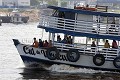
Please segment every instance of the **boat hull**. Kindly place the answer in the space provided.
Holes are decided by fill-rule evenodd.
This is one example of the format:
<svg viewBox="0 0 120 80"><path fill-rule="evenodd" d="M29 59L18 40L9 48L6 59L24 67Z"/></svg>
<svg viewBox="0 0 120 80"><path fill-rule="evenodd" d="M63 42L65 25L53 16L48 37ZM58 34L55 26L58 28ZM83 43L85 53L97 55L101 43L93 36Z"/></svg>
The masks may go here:
<svg viewBox="0 0 120 80"><path fill-rule="evenodd" d="M102 65L95 65L93 61L93 55L87 55L82 53L78 53L80 54L80 58L79 56L77 61L70 61L67 55L68 52L66 51L59 51L59 55L54 59L55 58L48 58L50 57L46 54L49 52L47 52L49 48L35 48L29 45L22 44L18 43L20 42L16 40L16 42L14 39L14 43L24 63L25 62L29 62L27 63L32 62L38 63L53 64L64 64L78 67L87 68L95 69L96 71L96 69L99 70L116 71L120 71L120 68L116 68L113 63L113 61L109 60L105 60L105 63Z"/></svg>

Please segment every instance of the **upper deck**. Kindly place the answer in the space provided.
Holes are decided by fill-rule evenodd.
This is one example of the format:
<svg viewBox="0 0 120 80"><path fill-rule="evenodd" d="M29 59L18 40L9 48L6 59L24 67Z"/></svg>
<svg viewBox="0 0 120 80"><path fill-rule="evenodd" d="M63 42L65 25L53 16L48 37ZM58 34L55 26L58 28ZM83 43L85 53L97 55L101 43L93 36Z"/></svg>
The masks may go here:
<svg viewBox="0 0 120 80"><path fill-rule="evenodd" d="M47 7L54 10L52 14L50 15L41 14L40 17L40 22L38 27L40 28L44 28L47 31L54 33L62 33L74 36L84 36L94 38L111 39L120 40L120 14L114 13L102 12L86 10L71 9L58 7L53 6L49 6Z"/></svg>

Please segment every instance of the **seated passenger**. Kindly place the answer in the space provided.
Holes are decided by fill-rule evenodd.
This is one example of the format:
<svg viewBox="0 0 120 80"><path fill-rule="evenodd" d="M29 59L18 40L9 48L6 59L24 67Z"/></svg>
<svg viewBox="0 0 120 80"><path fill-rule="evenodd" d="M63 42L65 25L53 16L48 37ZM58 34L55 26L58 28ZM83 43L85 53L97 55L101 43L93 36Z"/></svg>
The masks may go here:
<svg viewBox="0 0 120 80"><path fill-rule="evenodd" d="M60 42L67 44L68 43L68 39L67 35L65 35L63 40Z"/></svg>
<svg viewBox="0 0 120 80"><path fill-rule="evenodd" d="M36 48L38 48L39 44L37 40L35 39L37 38L33 38L34 41L32 46Z"/></svg>
<svg viewBox="0 0 120 80"><path fill-rule="evenodd" d="M94 41L93 41L91 45L92 48L90 49L96 49L92 47L96 47L96 45Z"/></svg>
<svg viewBox="0 0 120 80"><path fill-rule="evenodd" d="M70 35L68 38L68 44L72 44L72 40Z"/></svg>
<svg viewBox="0 0 120 80"><path fill-rule="evenodd" d="M59 34L57 37L57 42L61 42L61 39Z"/></svg>
<svg viewBox="0 0 120 80"><path fill-rule="evenodd" d="M112 43L112 48L113 48L117 49L118 47L117 43L114 39Z"/></svg>
<svg viewBox="0 0 120 80"><path fill-rule="evenodd" d="M89 7L88 3L86 6L87 7Z"/></svg>
<svg viewBox="0 0 120 80"><path fill-rule="evenodd" d="M43 47L43 43L41 39L39 39L39 48L42 47Z"/></svg>
<svg viewBox="0 0 120 80"><path fill-rule="evenodd" d="M110 48L110 45L107 39L104 45L104 48Z"/></svg>
<svg viewBox="0 0 120 80"><path fill-rule="evenodd" d="M48 43L46 39L43 44L43 47L48 47Z"/></svg>
<svg viewBox="0 0 120 80"><path fill-rule="evenodd" d="M50 40L48 44L48 47L52 47L52 40Z"/></svg>

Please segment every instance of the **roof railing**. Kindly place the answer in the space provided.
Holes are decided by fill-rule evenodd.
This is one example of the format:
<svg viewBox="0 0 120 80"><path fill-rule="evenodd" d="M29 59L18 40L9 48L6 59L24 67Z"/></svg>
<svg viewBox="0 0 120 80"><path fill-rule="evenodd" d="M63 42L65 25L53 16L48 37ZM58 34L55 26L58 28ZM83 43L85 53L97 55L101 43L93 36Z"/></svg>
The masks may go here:
<svg viewBox="0 0 120 80"><path fill-rule="evenodd" d="M111 24L103 23L93 22L95 21L91 22L89 21L75 20L60 18L51 16L41 15L40 21L39 25L46 27L54 28L58 29L62 29L70 31L81 32L95 34L110 35L120 36L120 24Z"/></svg>

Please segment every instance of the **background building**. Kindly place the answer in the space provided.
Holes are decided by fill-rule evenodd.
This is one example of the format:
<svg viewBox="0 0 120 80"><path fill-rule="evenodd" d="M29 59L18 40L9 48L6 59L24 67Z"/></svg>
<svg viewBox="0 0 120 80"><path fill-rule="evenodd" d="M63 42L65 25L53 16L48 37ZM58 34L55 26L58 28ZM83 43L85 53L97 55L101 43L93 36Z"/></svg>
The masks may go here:
<svg viewBox="0 0 120 80"><path fill-rule="evenodd" d="M20 8L29 7L30 7L30 0L18 0L18 5Z"/></svg>
<svg viewBox="0 0 120 80"><path fill-rule="evenodd" d="M0 0L0 7L3 8L29 8L30 6L30 0Z"/></svg>

